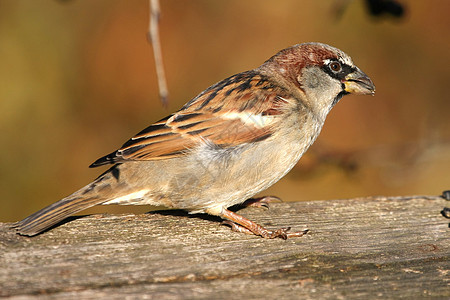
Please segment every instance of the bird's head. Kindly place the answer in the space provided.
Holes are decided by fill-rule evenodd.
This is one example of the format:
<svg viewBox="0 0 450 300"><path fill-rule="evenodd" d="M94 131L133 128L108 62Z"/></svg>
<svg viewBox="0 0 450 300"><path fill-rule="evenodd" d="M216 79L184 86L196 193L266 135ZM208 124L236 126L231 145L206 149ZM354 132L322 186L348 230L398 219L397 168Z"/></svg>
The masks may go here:
<svg viewBox="0 0 450 300"><path fill-rule="evenodd" d="M371 79L354 64L349 56L342 51L338 49L325 44L317 43L304 43L287 48L279 52L264 63L261 68L270 72L284 79L285 83L290 86L290 91L294 85L301 103L316 113L320 117L324 119L332 107L346 94L357 94L359 95L374 94L375 87Z"/></svg>

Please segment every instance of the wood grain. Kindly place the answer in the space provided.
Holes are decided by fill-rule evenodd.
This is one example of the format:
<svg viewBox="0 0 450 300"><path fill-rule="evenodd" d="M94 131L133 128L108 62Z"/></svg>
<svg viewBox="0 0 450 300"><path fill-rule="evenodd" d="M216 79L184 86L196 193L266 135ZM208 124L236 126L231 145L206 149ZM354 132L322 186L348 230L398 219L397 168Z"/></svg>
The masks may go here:
<svg viewBox="0 0 450 300"><path fill-rule="evenodd" d="M126 297L152 299L276 299L359 299L396 298L416 299L425 297L450 298L450 234L449 221L440 214L447 201L439 198L400 198L373 197L361 199L283 203L274 203L269 210L254 208L241 209L239 213L269 228L292 226L292 230L310 229L309 233L302 238L267 240L254 236L232 232L217 219L203 215L189 215L180 211L162 211L139 215L96 215L73 219L41 235L31 238L16 235L7 223L0 223L0 296L16 296L22 299L77 299L96 298L121 299Z"/></svg>

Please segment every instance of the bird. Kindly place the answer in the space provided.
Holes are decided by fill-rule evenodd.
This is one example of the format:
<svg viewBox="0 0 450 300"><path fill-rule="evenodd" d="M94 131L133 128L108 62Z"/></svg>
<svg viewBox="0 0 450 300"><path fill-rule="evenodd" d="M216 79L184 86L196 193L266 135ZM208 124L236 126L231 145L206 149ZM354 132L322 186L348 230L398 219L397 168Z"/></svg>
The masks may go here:
<svg viewBox="0 0 450 300"><path fill-rule="evenodd" d="M13 225L19 235L34 236L47 230L69 216L95 205L106 204L163 206L169 208L186 210L190 213L202 213L220 217L234 231L252 234L265 238L278 238L285 239L304 235L308 231L291 232L290 228L268 229L230 210L231 206L242 204L275 183L288 173L317 138L331 109L347 94L374 95L375 87L371 79L353 63L351 57L334 47L321 43L302 43L281 50L255 69L238 73L212 85L190 100L179 110L145 128L127 141L117 150L96 160L90 167L110 165L109 169L92 182L70 195L34 213ZM261 197L254 202L265 203L271 197Z"/></svg>

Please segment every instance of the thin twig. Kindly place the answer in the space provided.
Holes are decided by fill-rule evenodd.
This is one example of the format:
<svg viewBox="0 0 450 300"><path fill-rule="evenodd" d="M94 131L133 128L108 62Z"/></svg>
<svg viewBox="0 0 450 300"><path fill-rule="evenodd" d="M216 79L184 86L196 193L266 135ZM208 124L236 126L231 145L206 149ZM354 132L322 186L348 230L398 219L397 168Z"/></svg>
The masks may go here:
<svg viewBox="0 0 450 300"><path fill-rule="evenodd" d="M163 105L163 106L167 107L168 103L168 91L162 58L161 46L159 36L159 29L158 27L160 15L160 9L159 0L150 0L150 14L149 23L148 38L150 43L152 44L158 83L160 99Z"/></svg>

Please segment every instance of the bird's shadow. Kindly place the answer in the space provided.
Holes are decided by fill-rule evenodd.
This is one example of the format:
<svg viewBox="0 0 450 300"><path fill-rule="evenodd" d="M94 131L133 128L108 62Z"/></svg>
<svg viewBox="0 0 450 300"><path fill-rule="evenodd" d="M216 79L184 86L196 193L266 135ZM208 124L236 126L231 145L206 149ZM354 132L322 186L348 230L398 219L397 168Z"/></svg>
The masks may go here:
<svg viewBox="0 0 450 300"><path fill-rule="evenodd" d="M152 215L173 216L187 218L195 218L219 223L223 221L223 219L217 216L209 215L205 213L195 213L193 214L181 209L164 209L162 210L154 210L144 213L147 215ZM34 236L40 235L67 223L90 216L94 216L96 214L87 214L85 215L70 216L55 224L41 232ZM235 212L246 207L242 205L234 205L228 209Z"/></svg>
<svg viewBox="0 0 450 300"><path fill-rule="evenodd" d="M209 221L214 222L222 222L223 220L221 217L217 216L210 215L206 213L190 213L187 211L180 209L164 209L160 210L153 210L146 213L144 214L153 215L174 216L178 217L191 218L195 218ZM228 210L235 212L236 212L247 207L248 207L245 203L235 205L228 208ZM252 197L251 199L248 200L252 200Z"/></svg>
<svg viewBox="0 0 450 300"><path fill-rule="evenodd" d="M221 222L222 220L220 217L216 216L209 215L205 213L195 213L193 214L183 210L179 209L167 209L163 210L160 210L150 211L144 214L151 215L173 216L179 217L200 219L215 222Z"/></svg>
<svg viewBox="0 0 450 300"><path fill-rule="evenodd" d="M38 236L49 231L67 223L69 223L75 220L90 216L92 215L78 215L76 216L70 216L53 225L46 229L42 231L37 234L30 236L22 234L20 232L16 232L21 236L28 237L33 237ZM14 226L11 226L12 229L15 229L16 226L12 225Z"/></svg>
<svg viewBox="0 0 450 300"><path fill-rule="evenodd" d="M206 213L190 213L187 211L180 209L163 209L159 210L153 210L146 213L144 214L154 215L173 216L189 218L194 218L215 222L222 222L223 220L221 217L217 216L210 215ZM235 205L228 208L227 209L233 212L236 212L240 210L248 207L248 205L244 204L247 202L243 202L245 203ZM250 198L249 201L253 200L253 198Z"/></svg>

